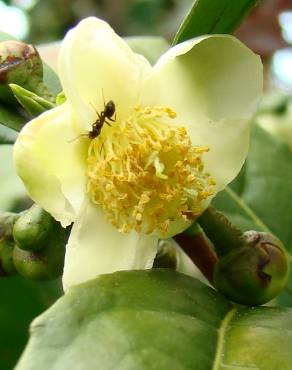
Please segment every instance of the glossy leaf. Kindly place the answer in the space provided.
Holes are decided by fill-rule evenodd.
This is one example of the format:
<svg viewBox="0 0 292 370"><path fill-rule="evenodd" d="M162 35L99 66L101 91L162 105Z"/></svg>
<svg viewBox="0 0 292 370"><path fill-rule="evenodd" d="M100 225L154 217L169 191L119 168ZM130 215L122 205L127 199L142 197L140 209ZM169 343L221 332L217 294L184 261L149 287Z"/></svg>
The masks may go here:
<svg viewBox="0 0 292 370"><path fill-rule="evenodd" d="M291 336L292 324L292 310L282 308L236 308L212 289L197 280L170 270L157 269L145 271L126 271L102 276L73 288L46 312L32 323L30 341L15 370L63 370L111 370L188 370L192 369L213 370L235 368L239 369L256 368L263 370L278 370L281 363L281 370L292 370Z"/></svg>
<svg viewBox="0 0 292 370"><path fill-rule="evenodd" d="M279 297L279 302L286 305L292 306L292 227L292 199L291 195L292 183L292 152L285 143L280 142L257 126L254 126L249 154L245 165L240 175L232 185L222 192L218 194L213 204L220 210L233 222L244 231L252 229L260 231L268 231L274 234L282 240L290 255L291 268L290 271L290 279L287 288Z"/></svg>
<svg viewBox="0 0 292 370"><path fill-rule="evenodd" d="M60 286L56 283L34 283L19 277L11 277L5 278L1 277L0 282L1 305L0 306L0 364L1 370L11 370L16 363L25 345L28 338L28 330L31 320L42 312L52 304L61 294Z"/></svg>
<svg viewBox="0 0 292 370"><path fill-rule="evenodd" d="M174 39L173 44L176 44L192 38L206 34L229 34L233 32L241 22L250 10L258 1L258 0L211 0L195 0L192 5L188 13L182 23Z"/></svg>

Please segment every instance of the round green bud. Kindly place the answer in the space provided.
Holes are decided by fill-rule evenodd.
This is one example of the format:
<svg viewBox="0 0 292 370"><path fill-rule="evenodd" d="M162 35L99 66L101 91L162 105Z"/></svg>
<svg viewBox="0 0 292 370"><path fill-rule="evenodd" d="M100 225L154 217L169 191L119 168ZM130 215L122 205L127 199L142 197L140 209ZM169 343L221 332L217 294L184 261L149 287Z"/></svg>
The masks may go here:
<svg viewBox="0 0 292 370"><path fill-rule="evenodd" d="M4 238L8 240L11 240L12 238L12 233L14 224L19 217L20 217L21 213L19 214L8 212L1 212L0 215L0 239Z"/></svg>
<svg viewBox="0 0 292 370"><path fill-rule="evenodd" d="M6 102L15 103L12 93L8 85L14 83L27 89L35 92L39 89L39 85L43 78L43 67L41 59L35 47L15 40L7 40L9 41L0 42L0 98Z"/></svg>
<svg viewBox="0 0 292 370"><path fill-rule="evenodd" d="M13 251L15 246L13 241L11 240L6 240L5 238L1 238L3 239L0 239L0 276L14 275L18 273L14 265L13 260Z"/></svg>
<svg viewBox="0 0 292 370"><path fill-rule="evenodd" d="M40 281L45 280L51 280L56 279L62 275L64 262L65 250L65 244L63 240L57 235L56 235L48 241L48 245L41 250L33 251L28 251L21 249L16 246L14 250L13 257L14 264L16 268L20 275L29 279L34 280Z"/></svg>
<svg viewBox="0 0 292 370"><path fill-rule="evenodd" d="M51 215L37 205L35 204L28 210L21 215L17 220L14 225L13 230L13 237L19 248L26 250L33 251L43 248L46 243L52 229L56 222Z"/></svg>
<svg viewBox="0 0 292 370"><path fill-rule="evenodd" d="M248 231L243 234L245 245L237 249L232 250L227 254L220 258L215 268L214 275L214 285L220 292L231 300L238 303L246 305L261 305L271 300L280 293L285 286L287 282L289 274L289 264L286 252L282 244L279 239L269 233L253 231Z"/></svg>

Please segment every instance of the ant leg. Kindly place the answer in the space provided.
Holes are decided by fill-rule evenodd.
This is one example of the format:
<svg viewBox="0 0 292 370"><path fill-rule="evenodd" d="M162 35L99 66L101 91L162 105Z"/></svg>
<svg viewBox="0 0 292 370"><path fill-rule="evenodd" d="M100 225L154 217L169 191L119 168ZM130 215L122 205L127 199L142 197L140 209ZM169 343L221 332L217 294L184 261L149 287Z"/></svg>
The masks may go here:
<svg viewBox="0 0 292 370"><path fill-rule="evenodd" d="M81 137L86 137L84 136L88 137L88 134L81 134L76 137L72 139L67 141L69 143L71 143L75 141Z"/></svg>
<svg viewBox="0 0 292 370"><path fill-rule="evenodd" d="M112 122L115 122L116 120L116 114L113 119L109 117L106 118Z"/></svg>
<svg viewBox="0 0 292 370"><path fill-rule="evenodd" d="M89 103L95 112L98 114L98 112L97 112L95 107L94 106L90 101Z"/></svg>
<svg viewBox="0 0 292 370"><path fill-rule="evenodd" d="M111 127L111 124L106 120L103 122L105 123L109 126Z"/></svg>

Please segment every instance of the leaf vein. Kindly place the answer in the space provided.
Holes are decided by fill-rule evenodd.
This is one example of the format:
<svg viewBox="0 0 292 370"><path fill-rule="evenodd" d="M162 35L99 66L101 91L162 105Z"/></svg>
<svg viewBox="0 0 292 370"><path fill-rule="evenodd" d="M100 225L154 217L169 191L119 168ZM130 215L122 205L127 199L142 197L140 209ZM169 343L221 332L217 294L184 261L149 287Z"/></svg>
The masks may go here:
<svg viewBox="0 0 292 370"><path fill-rule="evenodd" d="M223 354L225 338L226 331L228 326L230 322L233 318L237 310L238 309L234 307L234 308L230 310L223 320L219 329L218 330L218 342L214 361L213 365L212 370L219 370L219 366L221 365L221 361Z"/></svg>
<svg viewBox="0 0 292 370"><path fill-rule="evenodd" d="M238 204L249 218L263 231L265 231L273 234L273 233L268 227L256 214L247 204L247 203L242 200L231 188L227 186L225 189L226 193Z"/></svg>

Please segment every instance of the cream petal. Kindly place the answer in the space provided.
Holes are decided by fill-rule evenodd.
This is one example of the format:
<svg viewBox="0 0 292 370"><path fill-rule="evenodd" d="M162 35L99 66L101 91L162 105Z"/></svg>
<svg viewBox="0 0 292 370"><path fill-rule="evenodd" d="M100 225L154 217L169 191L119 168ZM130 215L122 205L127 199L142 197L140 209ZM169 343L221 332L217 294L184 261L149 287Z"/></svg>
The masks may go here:
<svg viewBox="0 0 292 370"><path fill-rule="evenodd" d="M104 108L104 103L113 100L116 106L116 111L117 119L126 117L129 113L131 107L136 104L141 88L141 81L151 69L150 65L145 58L133 52L123 39L119 37L107 23L97 18L91 17L81 21L77 26L68 32L62 44L59 59L59 73L66 97L76 112L80 126L88 130L96 118L96 112L101 112Z"/></svg>
<svg viewBox="0 0 292 370"><path fill-rule="evenodd" d="M118 232L104 217L104 215L100 209L89 202L85 201L82 211L73 226L66 249L63 279L63 286L65 291L71 286L92 279L101 274L114 272L119 270L142 269L146 269L151 268L157 251L157 238L152 236L148 236L132 232L126 234Z"/></svg>
<svg viewBox="0 0 292 370"><path fill-rule="evenodd" d="M71 122L71 113L68 104L64 104L60 106L44 113L28 123L21 131L14 147L14 160L18 174L22 179L31 198L50 213L65 226L69 225L76 217L83 202L85 189L85 180L86 160L88 144L88 139L84 138L77 138L78 134L73 128Z"/></svg>
<svg viewBox="0 0 292 370"><path fill-rule="evenodd" d="M205 168L217 180L217 189L221 190L234 178L239 171L247 154L249 138L249 119L256 108L262 92L262 66L260 58L235 38L227 35L211 35L189 40L172 48L164 54L153 68L151 76L145 80L141 103L148 105L164 105L169 106L177 112L176 122L186 127L194 145L207 145L210 149L209 153L205 154Z"/></svg>

